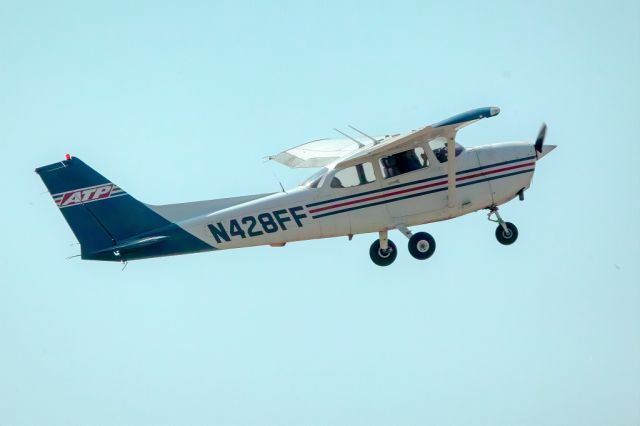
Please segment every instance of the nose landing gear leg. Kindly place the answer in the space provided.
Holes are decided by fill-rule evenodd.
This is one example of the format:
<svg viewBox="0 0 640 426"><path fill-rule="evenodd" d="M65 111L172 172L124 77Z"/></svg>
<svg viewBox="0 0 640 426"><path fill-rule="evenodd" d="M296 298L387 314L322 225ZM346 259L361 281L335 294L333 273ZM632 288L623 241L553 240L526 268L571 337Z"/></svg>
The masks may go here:
<svg viewBox="0 0 640 426"><path fill-rule="evenodd" d="M497 241L504 245L508 245L512 244L516 241L518 236L518 232L517 228L513 223L507 222L503 220L498 212L498 207L496 206L489 207L488 220L499 224L495 233ZM496 219L491 218L495 215Z"/></svg>

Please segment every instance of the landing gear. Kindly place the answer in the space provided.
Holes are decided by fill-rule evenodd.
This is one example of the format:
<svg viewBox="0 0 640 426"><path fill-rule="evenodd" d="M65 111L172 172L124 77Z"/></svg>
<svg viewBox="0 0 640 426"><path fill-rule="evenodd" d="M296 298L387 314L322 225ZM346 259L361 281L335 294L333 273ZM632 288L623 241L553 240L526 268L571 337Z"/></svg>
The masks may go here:
<svg viewBox="0 0 640 426"><path fill-rule="evenodd" d="M436 244L434 238L429 233L423 232L419 232L414 234L403 224L395 225L399 231L409 239L408 246L409 253L416 259L423 260L430 258L436 250Z"/></svg>
<svg viewBox="0 0 640 426"><path fill-rule="evenodd" d="M419 232L412 235L409 240L408 244L408 248L411 255L416 259L423 260L427 259L432 256L435 250L436 246L435 240L429 233L423 232Z"/></svg>
<svg viewBox="0 0 640 426"><path fill-rule="evenodd" d="M515 242L518 236L518 232L517 228L514 224L509 222L505 222L507 230L505 230L502 226L498 226L495 233L497 239L501 244L505 245L509 245Z"/></svg>
<svg viewBox="0 0 640 426"><path fill-rule="evenodd" d="M421 260L427 259L433 255L436 245L434 238L429 234L425 232L420 232L413 234L405 225L397 225L397 229L409 238L408 247L410 254L415 258ZM383 266L387 266L394 262L397 256L397 249L395 244L387 238L387 230L379 232L379 239L373 242L370 248L370 255L371 259L376 265Z"/></svg>
<svg viewBox="0 0 640 426"><path fill-rule="evenodd" d="M387 230L379 231L379 239L372 244L370 248L370 256L372 261L379 266L387 266L393 263L397 256L397 249L395 245L387 236Z"/></svg>
<svg viewBox="0 0 640 426"><path fill-rule="evenodd" d="M518 230L516 226L512 223L503 221L503 220L499 214L497 206L494 206L489 209L488 220L499 224L495 232L496 237L499 242L504 245L508 245L513 244L517 240L518 234ZM496 219L492 219L492 215L496 215Z"/></svg>

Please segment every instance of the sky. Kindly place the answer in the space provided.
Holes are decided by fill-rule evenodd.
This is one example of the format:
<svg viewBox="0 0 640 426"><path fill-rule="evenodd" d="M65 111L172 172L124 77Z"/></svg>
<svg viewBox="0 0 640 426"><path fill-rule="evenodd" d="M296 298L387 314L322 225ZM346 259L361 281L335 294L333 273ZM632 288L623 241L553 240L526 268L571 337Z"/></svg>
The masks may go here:
<svg viewBox="0 0 640 426"><path fill-rule="evenodd" d="M590 425L638 425L640 421L640 317L638 160L640 156L640 4L636 1L355 2L333 1L250 2L74 1L46 2L0 0L0 145L2 149L3 241L0 251L0 425ZM524 202L514 200L501 208L503 217L519 226L519 239L513 246L501 246L483 212L413 229L431 232L438 244L433 258L418 262L402 249L392 267L375 267L367 254L376 234L289 244L283 248L260 247L131 262L123 272L120 264L65 259L80 252L74 237L33 169L73 154L143 202L161 204L275 191L296 184L314 171L291 171L262 158L309 140L337 135L331 129L351 124L373 135L408 131L478 106L500 106L501 115L463 129L457 140L466 147L511 140L533 141L543 120L548 124L547 143L560 146L540 163ZM402 248L407 240L395 230L389 236Z"/></svg>

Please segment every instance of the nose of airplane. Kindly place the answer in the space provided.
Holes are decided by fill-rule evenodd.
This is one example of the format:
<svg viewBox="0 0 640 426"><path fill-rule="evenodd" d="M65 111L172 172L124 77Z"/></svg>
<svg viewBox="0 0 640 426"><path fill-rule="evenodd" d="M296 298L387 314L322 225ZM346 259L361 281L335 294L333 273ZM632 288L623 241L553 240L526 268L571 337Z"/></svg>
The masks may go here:
<svg viewBox="0 0 640 426"><path fill-rule="evenodd" d="M538 157L538 159L542 158L557 147L557 145L543 145L542 150L539 154Z"/></svg>

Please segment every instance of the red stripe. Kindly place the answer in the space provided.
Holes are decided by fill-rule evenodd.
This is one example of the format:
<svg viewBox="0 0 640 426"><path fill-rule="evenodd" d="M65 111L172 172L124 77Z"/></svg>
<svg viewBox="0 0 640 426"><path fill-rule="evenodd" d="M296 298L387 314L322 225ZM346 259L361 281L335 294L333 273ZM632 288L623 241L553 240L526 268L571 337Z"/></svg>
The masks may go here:
<svg viewBox="0 0 640 426"><path fill-rule="evenodd" d="M379 195L344 202L309 210L309 212L313 214L319 212L336 208L350 205L379 199L424 189L448 183L447 179L441 181L435 182L406 189L391 192ZM484 176L501 172L534 165L534 162L533 162L497 169L489 172L482 172L467 176L457 178L456 182L465 180L480 176Z"/></svg>
<svg viewBox="0 0 640 426"><path fill-rule="evenodd" d="M400 190L383 194L356 200L348 201L328 206L318 208L310 210L310 213L314 213L319 212L326 210L349 205L378 199L414 191L444 184L448 182L445 180L407 189Z"/></svg>
<svg viewBox="0 0 640 426"><path fill-rule="evenodd" d="M512 166L502 168L493 170L489 172L482 172L462 177L456 179L456 181L460 181L472 178L481 176L485 176L491 174L502 172L524 167L528 166L532 166L536 163L533 162L529 162L531 163L528 163Z"/></svg>

